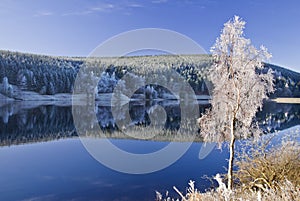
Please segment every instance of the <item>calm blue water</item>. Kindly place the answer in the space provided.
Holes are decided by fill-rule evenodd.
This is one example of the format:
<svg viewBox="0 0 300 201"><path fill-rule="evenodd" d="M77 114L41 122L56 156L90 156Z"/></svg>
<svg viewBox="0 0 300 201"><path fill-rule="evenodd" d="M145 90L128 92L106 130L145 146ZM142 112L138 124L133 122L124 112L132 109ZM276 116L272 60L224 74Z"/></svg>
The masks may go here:
<svg viewBox="0 0 300 201"><path fill-rule="evenodd" d="M214 150L207 158L200 160L198 158L201 143L194 143L182 158L166 169L153 173L142 175L134 175L116 172L102 165L90 156L83 146L78 138L32 144L4 147L0 148L0 157L1 163L0 170L1 174L0 185L0 200L154 200L155 196L155 189L163 193L167 190L171 191L174 185L180 189L184 190L190 178L197 181L197 186L200 190L210 185L210 182L200 178L204 175L212 175L225 170L222 166L226 166L227 151ZM142 148L149 151L158 145L164 145L168 143L164 142L155 142L123 140L114 140L114 143L123 145L130 144L132 152Z"/></svg>
<svg viewBox="0 0 300 201"><path fill-rule="evenodd" d="M19 105L13 104L0 107L0 152L0 200L8 201L13 200L113 200L155 200L155 190L163 193L168 190L172 196L178 197L173 190L173 185L184 192L190 179L196 181L196 186L199 190L203 191L212 185L210 181L202 177L205 175L210 176L224 172L227 164L228 153L226 147L222 150L215 149L205 158L200 160L198 156L202 143L196 141L180 159L170 166L162 170L152 173L140 175L135 175L117 172L106 167L94 159L86 150L76 134L72 120L72 115L70 106L41 105L37 107L29 105ZM300 112L299 105L275 104L271 103L258 117L262 126L269 130L285 129L300 124ZM169 142L133 140L127 139L114 139L110 141L119 148L132 153L150 153L167 146ZM111 130L113 122L108 108L99 106L100 116L99 123L105 129ZM142 120L138 114L144 112L140 112L135 115L137 119ZM263 120L266 115L269 120ZM147 120L141 121L147 125ZM171 112L171 115L177 115Z"/></svg>

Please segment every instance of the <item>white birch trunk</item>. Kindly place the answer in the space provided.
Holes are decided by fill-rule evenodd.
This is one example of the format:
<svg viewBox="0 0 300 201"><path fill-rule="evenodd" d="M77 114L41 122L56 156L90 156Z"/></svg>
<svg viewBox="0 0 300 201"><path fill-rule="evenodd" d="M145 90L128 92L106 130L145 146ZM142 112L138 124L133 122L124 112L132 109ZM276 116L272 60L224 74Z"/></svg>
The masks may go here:
<svg viewBox="0 0 300 201"><path fill-rule="evenodd" d="M230 131L231 132L230 139L230 143L229 147L230 151L230 155L228 165L228 189L231 190L233 186L233 180L232 176L233 172L233 168L234 152L234 145L235 141L234 130L234 119L231 120Z"/></svg>

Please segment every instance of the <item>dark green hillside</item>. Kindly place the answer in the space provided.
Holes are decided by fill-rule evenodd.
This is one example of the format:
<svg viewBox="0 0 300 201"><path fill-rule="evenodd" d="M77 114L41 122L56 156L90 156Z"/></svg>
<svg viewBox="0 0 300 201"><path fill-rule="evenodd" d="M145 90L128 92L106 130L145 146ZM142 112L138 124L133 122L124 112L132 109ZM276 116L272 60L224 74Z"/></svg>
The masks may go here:
<svg viewBox="0 0 300 201"><path fill-rule="evenodd" d="M270 68L274 71L275 81L275 86L276 90L272 97L300 97L300 73L292 71L282 67L277 66L270 64L265 64L265 68L269 69Z"/></svg>
<svg viewBox="0 0 300 201"><path fill-rule="evenodd" d="M0 80L3 80L4 76L8 78L9 84L11 84L18 87L19 89L29 91L34 91L39 93L43 95L45 94L66 93L72 93L72 84L74 82L76 75L76 69L79 69L80 65L82 65L83 61L73 59L47 56L28 54L19 53L6 51L0 51Z"/></svg>
<svg viewBox="0 0 300 201"><path fill-rule="evenodd" d="M22 53L5 51L0 51L0 93L11 98L21 97L16 95L23 91L32 91L42 95L51 95L59 93L72 93L74 86L74 82L80 68L89 70L83 70L82 76L87 80L86 85L91 84L93 80L100 80L98 84L98 93L111 93L118 82L124 74L128 73L134 79L141 81L142 77L136 76L145 73L154 72L159 75L171 69L175 70L185 78L197 94L209 94L204 81L205 68L212 64L212 58L208 55L178 55L148 56L141 56L114 58L79 58L55 57ZM276 91L271 97L300 97L300 73L295 72L281 67L270 64L265 64L265 70L271 68L274 70ZM153 99L157 97L162 98L165 91L154 85L150 87ZM128 86L128 83L122 83L125 90ZM141 93L146 93L146 89L141 89ZM168 77L165 78L168 82Z"/></svg>

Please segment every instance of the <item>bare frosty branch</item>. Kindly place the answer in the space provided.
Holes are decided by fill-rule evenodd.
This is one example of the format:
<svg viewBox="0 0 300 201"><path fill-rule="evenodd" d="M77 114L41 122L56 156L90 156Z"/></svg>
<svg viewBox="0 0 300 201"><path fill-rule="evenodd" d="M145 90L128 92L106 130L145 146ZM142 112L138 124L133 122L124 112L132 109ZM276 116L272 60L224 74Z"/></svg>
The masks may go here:
<svg viewBox="0 0 300 201"><path fill-rule="evenodd" d="M243 31L245 24L239 17L235 16L233 20L226 23L220 37L216 40L216 44L211 49L212 54L214 59L214 63L209 70L209 78L214 86L212 97L212 108L198 120L201 128L201 133L205 141L215 141L220 142L230 139L230 121L234 121L234 126L235 134L241 137L247 137L255 131L248 131L252 126L254 117L257 111L262 105L263 99L267 98L267 94L274 91L273 84L273 76L271 70L266 74L259 74L255 71L263 67L262 61L270 58L271 54L268 53L266 48L263 46L258 50L251 45L251 41L243 37Z"/></svg>
<svg viewBox="0 0 300 201"><path fill-rule="evenodd" d="M237 15L233 20L229 21L225 24L220 36L216 41L215 45L211 49L214 61L214 63L209 70L208 78L212 82L214 89L212 95L211 109L206 112L198 121L200 126L201 134L205 142L206 141L220 142L229 141L229 147L230 155L228 165L228 188L231 189L233 183L232 174L234 154L234 146L236 138L245 138L251 135L258 135L260 132L258 126L254 124L253 119L258 109L262 107L263 99L267 98L267 94L274 91L272 70L265 74L256 72L263 68L262 61L271 57L266 48L262 45L259 50L251 45L251 41L243 37L243 30L245 26L245 22L241 20Z"/></svg>

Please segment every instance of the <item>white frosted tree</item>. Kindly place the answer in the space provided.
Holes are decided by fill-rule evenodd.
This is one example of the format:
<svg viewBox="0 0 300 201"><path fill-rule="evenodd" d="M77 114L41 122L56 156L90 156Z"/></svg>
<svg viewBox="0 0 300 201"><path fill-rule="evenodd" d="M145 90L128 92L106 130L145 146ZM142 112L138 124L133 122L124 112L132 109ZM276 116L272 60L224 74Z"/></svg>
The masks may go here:
<svg viewBox="0 0 300 201"><path fill-rule="evenodd" d="M0 93L4 93L2 94L9 96L7 97L11 97L13 94L13 88L11 84L10 85L7 77L4 77L2 83L1 85L0 83Z"/></svg>
<svg viewBox="0 0 300 201"><path fill-rule="evenodd" d="M233 180L232 176L234 156L234 146L236 138L245 138L258 135L260 131L253 119L257 111L262 107L263 99L267 98L267 94L273 92L273 76L271 70L264 74L260 72L263 67L263 60L268 60L271 56L265 47L261 46L259 50L252 46L250 40L245 38L243 32L246 23L236 15L233 19L224 24L224 27L219 38L217 38L215 45L210 49L215 63L210 67L208 76L213 85L211 107L199 120L201 134L206 142L216 142L220 143L225 141L229 141L229 148L230 154L228 164L228 189L231 190L233 186Z"/></svg>

